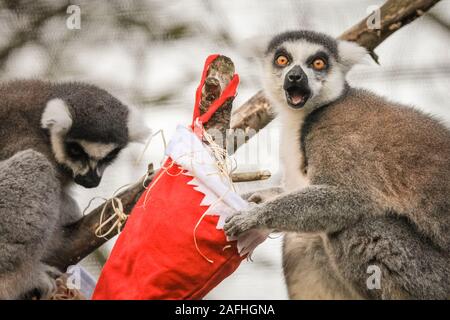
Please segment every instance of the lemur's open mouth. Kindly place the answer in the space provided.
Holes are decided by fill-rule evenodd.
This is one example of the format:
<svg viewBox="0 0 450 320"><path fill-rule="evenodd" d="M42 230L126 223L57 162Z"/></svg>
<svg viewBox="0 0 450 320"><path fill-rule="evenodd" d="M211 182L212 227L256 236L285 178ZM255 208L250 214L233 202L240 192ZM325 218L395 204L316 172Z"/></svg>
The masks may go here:
<svg viewBox="0 0 450 320"><path fill-rule="evenodd" d="M289 105L294 108L299 108L303 107L305 103L306 103L310 96L311 92L308 88L296 86L292 86L286 89L285 90L286 98Z"/></svg>
<svg viewBox="0 0 450 320"><path fill-rule="evenodd" d="M290 106L294 108L299 108L303 107L308 100L311 94L311 90L308 88L296 86L291 86L293 87L288 88L284 91L286 94L286 99Z"/></svg>

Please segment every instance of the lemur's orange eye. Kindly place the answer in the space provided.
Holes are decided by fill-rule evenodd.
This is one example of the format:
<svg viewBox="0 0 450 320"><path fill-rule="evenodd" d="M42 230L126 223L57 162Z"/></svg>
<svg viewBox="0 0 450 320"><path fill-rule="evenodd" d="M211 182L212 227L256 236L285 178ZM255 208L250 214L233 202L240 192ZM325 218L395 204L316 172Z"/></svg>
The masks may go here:
<svg viewBox="0 0 450 320"><path fill-rule="evenodd" d="M326 62L321 58L316 58L312 63L312 65L314 69L319 71L324 69L326 66Z"/></svg>
<svg viewBox="0 0 450 320"><path fill-rule="evenodd" d="M288 65L289 61L289 60L286 56L282 55L279 55L276 59L276 61L275 59L277 65L283 67L287 65Z"/></svg>

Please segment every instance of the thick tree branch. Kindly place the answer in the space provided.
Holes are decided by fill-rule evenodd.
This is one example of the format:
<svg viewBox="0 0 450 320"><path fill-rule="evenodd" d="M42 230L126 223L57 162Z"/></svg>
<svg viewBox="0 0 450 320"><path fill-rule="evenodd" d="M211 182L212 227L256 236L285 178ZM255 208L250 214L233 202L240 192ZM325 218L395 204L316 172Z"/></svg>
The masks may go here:
<svg viewBox="0 0 450 320"><path fill-rule="evenodd" d="M356 42L368 49L369 51L373 51L378 45L397 30L421 16L432 7L441 0L403 0L401 1L391 0L386 2L380 9L381 13L381 24L380 29L370 29L367 25L367 18L362 20L339 37L342 39Z"/></svg>
<svg viewBox="0 0 450 320"><path fill-rule="evenodd" d="M381 8L381 28L377 30L371 30L367 27L366 18L344 33L340 38L345 40L354 41L372 51L382 42L393 33L408 23L419 17L440 0L388 0ZM55 252L46 260L51 264L64 269L70 265L75 264L92 252L109 239L97 238L95 232L99 222L103 205L87 215L74 225L69 226L66 230L69 239L73 239L66 243ZM275 117L270 105L261 90L231 115L231 129L243 129L249 136L244 143L255 133L266 126ZM215 64L204 90L202 106L207 108L212 100L217 98L218 94L224 87L234 71L231 60L224 57ZM118 195L124 205L125 212L129 213L144 190L142 181ZM209 128L219 129L222 133L229 128L229 121L231 106L231 101L227 101L228 105L208 123ZM235 141L234 151L243 143ZM113 210L107 210L106 214L111 215Z"/></svg>

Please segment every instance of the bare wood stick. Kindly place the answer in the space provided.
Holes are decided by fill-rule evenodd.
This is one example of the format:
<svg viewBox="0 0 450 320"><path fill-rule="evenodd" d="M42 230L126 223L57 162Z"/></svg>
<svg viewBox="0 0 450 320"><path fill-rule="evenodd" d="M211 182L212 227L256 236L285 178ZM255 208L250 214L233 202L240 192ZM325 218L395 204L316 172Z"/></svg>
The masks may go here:
<svg viewBox="0 0 450 320"><path fill-rule="evenodd" d="M341 35L340 39L356 42L368 49L369 51L373 51L378 45L397 30L421 16L432 7L441 0L407 0L397 1L391 0L386 2L380 7L381 15L381 26L379 30L369 28L367 25L367 17Z"/></svg>
<svg viewBox="0 0 450 320"><path fill-rule="evenodd" d="M262 171L246 172L241 172L233 173L232 176L232 181L235 182L245 182L263 180L269 179L271 176L271 172L267 170L260 170Z"/></svg>
<svg viewBox="0 0 450 320"><path fill-rule="evenodd" d="M234 64L231 59L225 56L220 56L214 60L209 69L203 90L201 105L201 109L204 113L208 109L212 102L218 98L222 92L230 82L235 72ZM210 130L217 129L221 132L223 137L225 137L225 132L230 126L231 112L233 99L230 98L215 112L211 118L205 125L205 129Z"/></svg>
<svg viewBox="0 0 450 320"><path fill-rule="evenodd" d="M388 0L381 9L381 29L377 32L371 32L365 23L366 19L362 21L344 33L340 38L347 40L354 41L372 51L390 35L408 23L419 17L440 0L406 0L400 1ZM69 241L59 248L46 260L52 265L64 269L68 266L76 263L102 245L108 239L100 239L95 236L95 230L98 225L101 209L97 208L75 224L67 227L66 231ZM272 109L264 94L260 91L231 115L231 129L243 129L245 132L254 131L253 134L266 126L274 117ZM129 212L143 191L143 186L138 184L122 192L119 197L124 205L126 212ZM229 126L225 112L220 120L211 119L210 125L224 133ZM224 88L220 81L215 82L212 80L207 82L211 89L211 95L218 95L214 88ZM235 143L234 151L243 144ZM112 209L105 213L112 215ZM205 94L205 99L212 96Z"/></svg>

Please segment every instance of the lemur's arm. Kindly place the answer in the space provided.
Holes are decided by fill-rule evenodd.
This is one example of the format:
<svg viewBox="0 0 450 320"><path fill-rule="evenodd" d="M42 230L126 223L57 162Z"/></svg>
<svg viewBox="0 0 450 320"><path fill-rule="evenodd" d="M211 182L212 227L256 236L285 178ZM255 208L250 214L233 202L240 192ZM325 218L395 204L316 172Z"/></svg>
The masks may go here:
<svg viewBox="0 0 450 320"><path fill-rule="evenodd" d="M353 224L366 214L374 214L376 211L380 211L376 204L355 192L332 186L320 185L308 187L304 189L279 196L265 203L253 207L246 212L238 213L227 219L224 229L228 236L235 236L249 229L258 227L272 229L279 231L308 232L334 232L342 229L349 225Z"/></svg>
<svg viewBox="0 0 450 320"><path fill-rule="evenodd" d="M36 294L45 299L52 293L56 286L55 277L59 275L57 270L41 262L40 258L49 243L59 217L60 197L61 192L55 169L45 156L38 152L30 149L17 153L9 159L0 162L0 192L1 196L0 205L0 299L9 299L30 298Z"/></svg>

